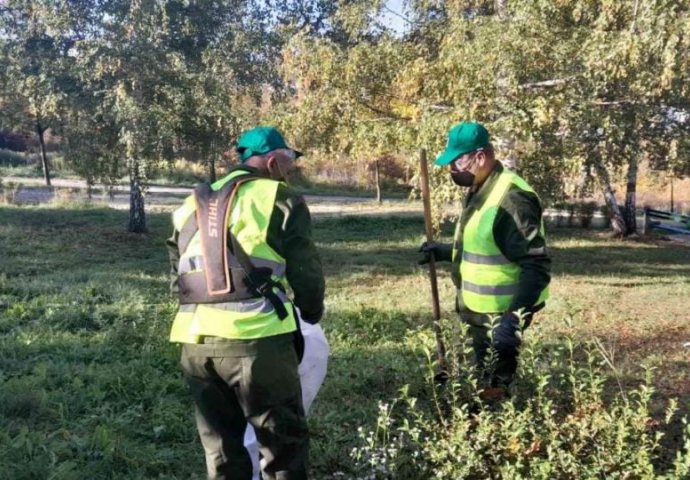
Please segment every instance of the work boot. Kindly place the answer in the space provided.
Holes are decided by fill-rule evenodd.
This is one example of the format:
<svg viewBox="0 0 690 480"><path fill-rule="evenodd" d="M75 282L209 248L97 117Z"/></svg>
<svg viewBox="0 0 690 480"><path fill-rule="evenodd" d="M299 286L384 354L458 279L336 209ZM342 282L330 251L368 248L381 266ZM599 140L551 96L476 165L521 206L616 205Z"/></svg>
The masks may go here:
<svg viewBox="0 0 690 480"><path fill-rule="evenodd" d="M442 386L446 384L450 377L448 370L445 368L437 368L433 378L435 386Z"/></svg>

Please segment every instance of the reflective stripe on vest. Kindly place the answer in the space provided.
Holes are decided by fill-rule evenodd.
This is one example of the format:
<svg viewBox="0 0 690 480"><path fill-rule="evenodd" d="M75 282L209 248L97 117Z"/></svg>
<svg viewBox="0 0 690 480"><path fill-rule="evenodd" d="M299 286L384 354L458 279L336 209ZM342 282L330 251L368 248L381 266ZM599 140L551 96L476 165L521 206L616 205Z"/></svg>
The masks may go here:
<svg viewBox="0 0 690 480"><path fill-rule="evenodd" d="M203 260L203 256L199 255L200 256L185 256L181 258L178 267L178 274L188 273L195 271L202 271L204 265ZM274 277L281 277L285 275L286 268L285 264L271 260L254 257L252 257L252 262L255 267L260 268L270 268ZM235 268L242 267L234 256L230 258L230 267Z"/></svg>
<svg viewBox="0 0 690 480"><path fill-rule="evenodd" d="M520 267L506 258L497 246L493 234L494 222L502 200L513 185L525 191L535 193L531 188L520 176L504 168L481 208L472 214L465 227L462 237L462 259L460 263L461 293L464 305L471 310L480 313L499 313L507 310L519 288ZM548 297L548 287L541 292L535 305L544 302ZM459 245L454 245L454 257L461 253L458 250ZM544 236L543 222L539 232Z"/></svg>
<svg viewBox="0 0 690 480"><path fill-rule="evenodd" d="M463 250L462 260L467 261L472 263L488 265L502 265L512 263L508 259L501 254L495 255L487 255L471 253Z"/></svg>
<svg viewBox="0 0 690 480"><path fill-rule="evenodd" d="M281 321L269 301L262 297L248 299L235 302L189 305L181 305L172 327L170 342L198 343L201 336L216 336L235 339L256 339L295 331L296 324L291 303L285 294L276 288L276 292L288 311L288 317ZM267 244L266 237L275 202L275 198L279 183L269 179L255 179L239 187L228 221L231 230L255 266L270 268L273 279L287 287L285 259ZM203 271L204 266L199 232L193 235L185 252L181 253L177 273L181 275L193 272ZM195 211L195 199L190 195L181 207L173 213L173 222L178 232ZM212 185L213 190L218 190L228 181L248 172L237 170ZM233 260L231 267L239 266Z"/></svg>

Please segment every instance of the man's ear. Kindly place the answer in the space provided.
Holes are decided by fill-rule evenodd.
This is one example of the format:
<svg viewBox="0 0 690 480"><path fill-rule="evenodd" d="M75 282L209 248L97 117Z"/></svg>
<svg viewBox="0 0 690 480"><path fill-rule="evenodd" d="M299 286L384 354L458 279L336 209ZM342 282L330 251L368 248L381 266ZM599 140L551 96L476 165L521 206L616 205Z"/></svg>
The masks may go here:
<svg viewBox="0 0 690 480"><path fill-rule="evenodd" d="M276 155L268 154L266 158L267 158L266 162L266 166L269 171L275 167L276 166L277 158L274 156Z"/></svg>
<svg viewBox="0 0 690 480"><path fill-rule="evenodd" d="M278 180L281 180L283 177L282 169L280 163L280 158L276 155L270 153L267 157L266 166L268 172L271 178Z"/></svg>
<svg viewBox="0 0 690 480"><path fill-rule="evenodd" d="M477 153L477 163L478 167L483 168L486 163L487 157L485 151L482 150Z"/></svg>

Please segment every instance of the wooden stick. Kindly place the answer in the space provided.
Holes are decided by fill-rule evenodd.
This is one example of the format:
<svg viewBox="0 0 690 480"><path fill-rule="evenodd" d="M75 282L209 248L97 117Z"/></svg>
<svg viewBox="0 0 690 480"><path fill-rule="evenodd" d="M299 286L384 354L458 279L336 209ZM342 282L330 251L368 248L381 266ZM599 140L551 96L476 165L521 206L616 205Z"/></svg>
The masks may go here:
<svg viewBox="0 0 690 480"><path fill-rule="evenodd" d="M446 351L439 321L441 316L440 311L434 252L430 252L429 270L432 298L433 320L432 325L436 339L437 349L437 354L439 369L443 372L447 371ZM428 175L427 154L426 149L421 149L420 154L420 173L422 196L424 210L425 226L427 242L433 242L433 230L431 212L429 182Z"/></svg>

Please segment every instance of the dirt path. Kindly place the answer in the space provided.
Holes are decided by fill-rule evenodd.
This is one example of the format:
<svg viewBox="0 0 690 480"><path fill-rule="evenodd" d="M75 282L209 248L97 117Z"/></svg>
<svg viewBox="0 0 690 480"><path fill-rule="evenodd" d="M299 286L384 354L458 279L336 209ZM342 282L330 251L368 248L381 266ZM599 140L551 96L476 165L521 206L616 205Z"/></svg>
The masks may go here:
<svg viewBox="0 0 690 480"><path fill-rule="evenodd" d="M387 200L380 205L372 198L343 196L305 195L305 199L310 207L310 211L316 216L371 215L422 215L422 202L401 199ZM47 188L41 178L2 177L4 186L11 184L19 185L14 193L14 201L19 204L40 204L58 200L78 200L87 198L86 183L82 180L52 179L53 188ZM146 197L147 211L170 211L181 203L182 199L192 193L192 188L170 186L152 185L147 188ZM129 185L115 185L112 189L112 195L108 195L107 190L103 185L95 185L92 200L116 209L129 209Z"/></svg>
<svg viewBox="0 0 690 480"><path fill-rule="evenodd" d="M411 201L403 199L386 200L380 205L373 198L350 196L305 195L305 199L313 216L317 218L359 215L366 216L385 216L389 215L410 216L423 216L423 207L421 201ZM2 181L5 186L9 184L19 185L15 192L15 204L39 204L62 200L69 201L86 199L86 184L83 180L73 179L52 179L53 188L46 187L42 178L2 177ZM146 197L146 210L153 212L170 212L179 205L184 198L192 192L192 188L160 185L152 185L147 188ZM108 195L106 187L102 185L95 185L92 201L115 209L125 210L129 208L129 185L115 185L112 189L112 196ZM577 228L579 223L568 220L568 212L551 209L545 209L545 223L553 226ZM659 240L690 245L690 235L665 235ZM607 228L609 219L600 214L596 214L591 221L591 228ZM446 214L451 215L458 210L454 205L448 205ZM643 227L641 215L638 219L639 228Z"/></svg>

